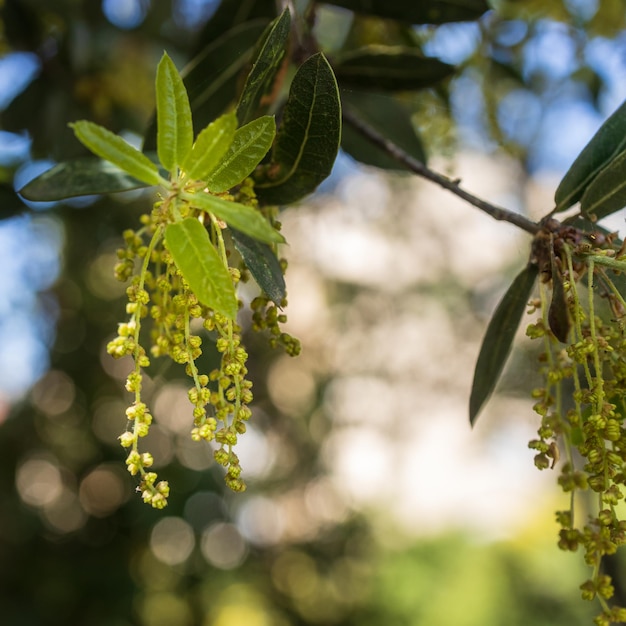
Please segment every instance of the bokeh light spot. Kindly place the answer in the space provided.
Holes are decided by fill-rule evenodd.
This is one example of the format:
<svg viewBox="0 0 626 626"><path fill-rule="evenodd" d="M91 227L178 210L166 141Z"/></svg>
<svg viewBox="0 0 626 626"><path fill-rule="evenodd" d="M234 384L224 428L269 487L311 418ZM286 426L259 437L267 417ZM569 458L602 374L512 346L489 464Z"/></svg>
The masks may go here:
<svg viewBox="0 0 626 626"><path fill-rule="evenodd" d="M59 370L50 370L41 380L36 383L31 393L31 399L34 406L48 416L53 417L61 414L68 410L73 404L75 396L75 386L73 380L65 373Z"/></svg>
<svg viewBox="0 0 626 626"><path fill-rule="evenodd" d="M207 561L217 568L226 570L233 569L240 565L245 558L247 551L246 545L240 533L234 525L225 523L218 523L209 527L203 532L201 540L201 551Z"/></svg>
<svg viewBox="0 0 626 626"><path fill-rule="evenodd" d="M281 510L273 500L259 496L251 498L245 502L239 511L237 518L237 525L243 537L252 543L258 545L273 545L279 542L285 530L285 520Z"/></svg>
<svg viewBox="0 0 626 626"><path fill-rule="evenodd" d="M166 564L171 566L179 564L183 562L189 557L195 546L195 539L192 527L184 519L177 517L167 517L162 519L153 527L150 538L150 548L157 559Z"/></svg>
<svg viewBox="0 0 626 626"><path fill-rule="evenodd" d="M41 457L35 457L24 461L18 467L16 473L16 486L21 499L27 504L37 507L42 507L53 503L62 493L63 485L61 473L58 466L54 460Z"/></svg>
<svg viewBox="0 0 626 626"><path fill-rule="evenodd" d="M150 5L149 0L103 0L102 5L103 12L107 19L114 25L122 29L132 29L138 27L144 20Z"/></svg>
<svg viewBox="0 0 626 626"><path fill-rule="evenodd" d="M130 494L127 476L118 465L100 465L89 473L81 482L79 490L79 498L82 506L89 514L95 517L104 517L111 514L123 504Z"/></svg>

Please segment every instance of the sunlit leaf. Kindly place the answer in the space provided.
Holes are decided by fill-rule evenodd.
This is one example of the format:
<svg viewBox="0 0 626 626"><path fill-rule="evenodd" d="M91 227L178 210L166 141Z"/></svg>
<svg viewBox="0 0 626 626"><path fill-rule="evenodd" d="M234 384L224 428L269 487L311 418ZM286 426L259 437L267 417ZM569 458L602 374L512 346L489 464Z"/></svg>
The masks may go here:
<svg viewBox="0 0 626 626"><path fill-rule="evenodd" d="M555 193L556 212L565 210L580 200L587 189L596 176L620 153L626 149L626 101L606 120L578 156L560 183Z"/></svg>
<svg viewBox="0 0 626 626"><path fill-rule="evenodd" d="M284 237L270 225L266 218L257 210L252 207L220 198L207 193L200 192L193 194L184 194L183 198L193 206L204 211L213 213L216 217L242 232L260 241L268 243L279 243L284 242Z"/></svg>
<svg viewBox="0 0 626 626"><path fill-rule="evenodd" d="M257 112L264 98L273 90L275 81L283 63L289 38L290 22L290 13L286 8L281 15L272 22L256 56L252 69L247 78L242 92L237 110L237 115L241 125L251 121Z"/></svg>
<svg viewBox="0 0 626 626"><path fill-rule="evenodd" d="M230 189L241 182L251 174L270 149L276 133L275 122L273 116L263 116L237 129L230 147L216 168L211 172L206 180L209 188L212 192L219 193Z"/></svg>
<svg viewBox="0 0 626 626"><path fill-rule="evenodd" d="M581 199L581 211L588 216L594 216L599 219L615 212L626 206L626 149L609 162L607 166L599 172L586 189Z"/></svg>
<svg viewBox="0 0 626 626"><path fill-rule="evenodd" d="M232 144L237 126L237 115L232 112L222 116L201 131L182 166L189 178L197 180L203 180L216 168Z"/></svg>
<svg viewBox="0 0 626 626"><path fill-rule="evenodd" d="M471 424L473 424L481 410L495 389L512 346L513 340L534 286L538 271L536 266L529 265L517 276L503 297L489 323L480 351L476 365L470 400L469 415Z"/></svg>
<svg viewBox="0 0 626 626"><path fill-rule="evenodd" d="M235 247L240 254L248 269L259 286L276 305L280 306L286 294L286 287L280 264L272 248L268 245L260 242L232 228L231 233Z"/></svg>
<svg viewBox="0 0 626 626"><path fill-rule="evenodd" d="M333 69L342 87L354 87L366 89L379 89L399 91L416 90L431 86L452 75L455 68L434 58L425 57L418 49L406 47L373 45L351 51L334 60Z"/></svg>
<svg viewBox="0 0 626 626"><path fill-rule="evenodd" d="M408 22L415 24L438 24L450 22L474 20L478 18L490 8L485 0L419 0L412 2L405 0L328 0L329 3L355 11Z"/></svg>
<svg viewBox="0 0 626 626"><path fill-rule="evenodd" d="M426 159L422 143L416 133L411 120L411 110L394 97L367 92L342 90L341 95L344 106L348 106L361 120L386 137L407 153L417 160L424 163ZM390 156L386 151L370 142L359 132L346 123L343 127L341 145L344 150L354 158L363 163L386 169L399 170L405 167Z"/></svg>
<svg viewBox="0 0 626 626"><path fill-rule="evenodd" d="M187 218L181 221L168 225L165 231L165 241L175 263L193 292L201 303L231 319L236 317L238 306L237 299L231 277L210 240L208 233L204 226L195 218Z"/></svg>
<svg viewBox="0 0 626 626"><path fill-rule="evenodd" d="M341 133L341 108L337 84L332 70L323 54L318 53L307 60L299 69L293 80L272 154L272 162L259 179L256 189L260 200L267 204L285 204L293 202L312 192L330 173L338 150Z"/></svg>
<svg viewBox="0 0 626 626"><path fill-rule="evenodd" d="M165 52L157 68L156 79L157 140L157 152L161 163L166 170L173 172L181 164L191 149L193 141L193 132L190 107L187 92L179 73L170 57Z"/></svg>
<svg viewBox="0 0 626 626"><path fill-rule="evenodd" d="M146 187L148 184L131 176L110 162L92 158L85 158L59 163L32 180L21 189L19 193L26 199L32 201L54 201L72 197L95 194L104 194L113 193Z"/></svg>
<svg viewBox="0 0 626 626"><path fill-rule="evenodd" d="M117 135L94 123L87 121L77 121L70 125L79 141L96 155L112 163L133 177L150 185L157 185L163 182L158 172L157 166L146 156Z"/></svg>

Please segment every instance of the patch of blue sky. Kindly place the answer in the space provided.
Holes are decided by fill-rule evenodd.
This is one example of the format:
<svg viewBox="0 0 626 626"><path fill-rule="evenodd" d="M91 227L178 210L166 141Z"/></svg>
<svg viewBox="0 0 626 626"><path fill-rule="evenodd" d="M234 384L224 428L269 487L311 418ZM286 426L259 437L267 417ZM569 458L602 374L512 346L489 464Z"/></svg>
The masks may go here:
<svg viewBox="0 0 626 626"><path fill-rule="evenodd" d="M521 43L528 34L528 24L521 20L505 20L497 23L494 27L494 41L500 46L508 48L515 46Z"/></svg>
<svg viewBox="0 0 626 626"><path fill-rule="evenodd" d="M26 88L31 81L38 76L41 69L41 64L38 58L34 53L26 52L11 52L0 59L0 110L6 109L13 99Z"/></svg>
<svg viewBox="0 0 626 626"><path fill-rule="evenodd" d="M0 166L7 167L13 166L24 161L29 157L31 144L31 138L25 133L19 134L0 130Z"/></svg>
<svg viewBox="0 0 626 626"><path fill-rule="evenodd" d="M150 0L102 0L102 11L111 24L121 29L129 30L140 26L144 20L150 7Z"/></svg>
<svg viewBox="0 0 626 626"><path fill-rule="evenodd" d="M588 21L595 15L599 7L599 0L564 0L564 5L573 16L583 21Z"/></svg>
<svg viewBox="0 0 626 626"><path fill-rule="evenodd" d="M510 91L499 101L497 112L498 123L506 138L513 141L522 146L528 147L533 141L536 136L537 130L542 118L542 105L537 95L526 89L519 88Z"/></svg>
<svg viewBox="0 0 626 626"><path fill-rule="evenodd" d="M566 25L549 20L543 20L537 23L534 35L525 43L523 51L523 75L527 79L537 74L542 74L553 80L559 80L567 77L579 68L580 63L577 57L576 45L568 30Z"/></svg>
<svg viewBox="0 0 626 626"><path fill-rule="evenodd" d="M0 319L18 308L32 308L34 293L50 288L59 275L60 267L60 255L63 243L63 231L57 219L52 217L24 215L0 221L0 264L11 271L0 272Z"/></svg>
<svg viewBox="0 0 626 626"><path fill-rule="evenodd" d="M48 366L48 348L53 343L57 309L55 301L49 298L45 301L41 293L51 287L57 279L60 272L60 258L64 239L62 226L58 219L47 215L23 216L0 221L0 263L6 270L0 274L0 338L3 348L0 352L0 390L14 400L20 397L45 371Z"/></svg>
<svg viewBox="0 0 626 626"><path fill-rule="evenodd" d="M544 172L563 175L580 152L602 123L604 116L599 113L587 102L577 99L561 100L554 104L545 111L535 140L529 153L528 164L530 172Z"/></svg>
<svg viewBox="0 0 626 626"><path fill-rule="evenodd" d="M181 27L186 29L193 30L200 28L215 12L219 5L219 0L176 0L173 5L173 17L176 24Z"/></svg>
<svg viewBox="0 0 626 626"><path fill-rule="evenodd" d="M45 342L33 331L32 326L40 321L27 314L20 317L13 316L3 322L0 326L0 338L3 348L0 352L0 388L3 394L13 401L17 400L46 372L49 366L49 352Z"/></svg>
<svg viewBox="0 0 626 626"><path fill-rule="evenodd" d="M452 114L457 124L457 132L460 142L472 148L482 151L490 151L496 147L489 139L485 117L485 103L482 89L479 82L472 72L465 72L451 82L450 101Z"/></svg>
<svg viewBox="0 0 626 626"><path fill-rule="evenodd" d="M474 22L469 23L457 23L445 24L438 26L424 46L424 52L429 56L434 56L447 63L455 65L461 64L469 58L475 51L481 39L480 26ZM415 27L419 29L423 27Z"/></svg>
<svg viewBox="0 0 626 626"><path fill-rule="evenodd" d="M48 215L42 216L36 215L27 224L23 251L27 254L23 264L21 274L23 279L32 291L41 291L49 289L57 279L61 269L60 255L64 242L64 231L58 218Z"/></svg>
<svg viewBox="0 0 626 626"><path fill-rule="evenodd" d="M626 99L626 62L623 51L625 42L622 36L618 42L601 37L597 37L588 42L585 49L585 60L602 79L604 84L604 88L599 100L602 113L608 116Z"/></svg>

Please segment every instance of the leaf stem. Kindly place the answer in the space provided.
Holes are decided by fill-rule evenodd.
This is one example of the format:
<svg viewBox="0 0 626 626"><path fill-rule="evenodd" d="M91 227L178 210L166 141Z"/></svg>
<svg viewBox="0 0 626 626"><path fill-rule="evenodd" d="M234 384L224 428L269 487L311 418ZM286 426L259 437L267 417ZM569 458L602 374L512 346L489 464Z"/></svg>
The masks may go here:
<svg viewBox="0 0 626 626"><path fill-rule="evenodd" d="M372 143L383 149L386 153L414 173L444 188L497 220L506 221L531 234L535 235L541 230L540 225L525 217L504 208L493 205L471 194L460 187L458 180L451 179L430 169L425 165L411 156L396 144L381 134L357 116L348 108L344 107L342 115L344 121L351 126Z"/></svg>

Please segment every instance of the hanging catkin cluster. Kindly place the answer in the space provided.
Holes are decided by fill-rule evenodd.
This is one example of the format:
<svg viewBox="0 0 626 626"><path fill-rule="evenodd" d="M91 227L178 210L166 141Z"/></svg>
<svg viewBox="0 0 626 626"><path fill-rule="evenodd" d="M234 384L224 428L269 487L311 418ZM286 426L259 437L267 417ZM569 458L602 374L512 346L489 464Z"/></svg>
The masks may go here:
<svg viewBox="0 0 626 626"><path fill-rule="evenodd" d="M544 343L540 357L543 386L533 390L534 410L542 417L537 437L528 446L536 451L535 464L540 469L554 467L562 455L558 484L570 496L568 508L557 512L557 521L560 526L558 546L565 551L583 550L585 562L591 567L591 576L580 586L584 600L598 599L603 611L594 620L598 626L626 621L626 608L609 605L614 589L610 577L603 572L602 559L626 543L626 520L620 518L620 506L626 494L626 338L624 334L626 303L617 283L623 280L618 270L626 270L626 262L613 247L614 237L596 233L587 236L572 228L560 227L557 222L539 236L535 246L535 258L543 275L539 298L531 303L533 310L539 311L539 319L527 327L527 335ZM582 496L588 501L580 507Z"/></svg>

